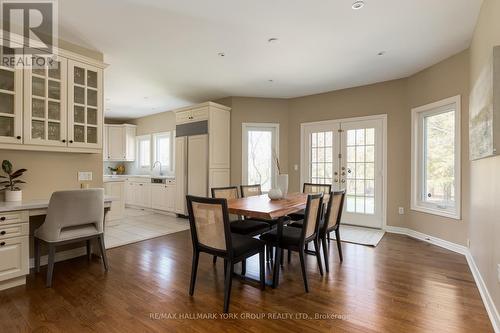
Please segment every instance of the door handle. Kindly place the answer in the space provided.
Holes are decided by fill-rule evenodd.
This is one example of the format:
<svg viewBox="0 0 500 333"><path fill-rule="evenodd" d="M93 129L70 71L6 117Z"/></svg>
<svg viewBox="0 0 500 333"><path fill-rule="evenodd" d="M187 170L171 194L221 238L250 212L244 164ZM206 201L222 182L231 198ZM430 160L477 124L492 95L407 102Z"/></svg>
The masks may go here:
<svg viewBox="0 0 500 333"><path fill-rule="evenodd" d="M337 179L336 177L334 180L335 183L338 183L339 181L338 177Z"/></svg>
<svg viewBox="0 0 500 333"><path fill-rule="evenodd" d="M347 181L344 179L342 179L341 182L344 183Z"/></svg>

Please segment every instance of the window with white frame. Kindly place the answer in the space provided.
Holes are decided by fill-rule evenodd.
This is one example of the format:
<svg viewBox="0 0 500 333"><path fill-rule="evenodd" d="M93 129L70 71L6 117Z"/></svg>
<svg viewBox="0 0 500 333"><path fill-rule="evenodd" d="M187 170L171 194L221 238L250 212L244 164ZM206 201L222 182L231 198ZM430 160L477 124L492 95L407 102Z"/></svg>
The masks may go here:
<svg viewBox="0 0 500 333"><path fill-rule="evenodd" d="M145 135L141 136L137 136L137 146L138 158L137 157L138 164L138 168L146 170L150 170L151 166L151 136L149 135Z"/></svg>
<svg viewBox="0 0 500 333"><path fill-rule="evenodd" d="M460 219L461 186L460 161L460 96L456 96L412 110L412 178L411 209L452 218Z"/></svg>
<svg viewBox="0 0 500 333"><path fill-rule="evenodd" d="M169 174L173 173L173 132L165 132L153 134L153 145L154 143L153 152L153 163L160 162L161 166L161 173L165 174L165 173ZM154 166L159 168L159 166Z"/></svg>
<svg viewBox="0 0 500 333"><path fill-rule="evenodd" d="M242 180L243 184L260 184L263 192L267 192L275 186L277 171L276 158L278 158L279 134L279 124L267 123L242 123Z"/></svg>

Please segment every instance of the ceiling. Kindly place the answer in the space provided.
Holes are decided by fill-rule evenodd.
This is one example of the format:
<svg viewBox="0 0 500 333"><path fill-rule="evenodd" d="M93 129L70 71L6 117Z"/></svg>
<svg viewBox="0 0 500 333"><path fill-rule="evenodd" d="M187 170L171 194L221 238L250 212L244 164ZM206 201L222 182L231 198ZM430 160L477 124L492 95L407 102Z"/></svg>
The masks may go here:
<svg viewBox="0 0 500 333"><path fill-rule="evenodd" d="M59 0L60 38L85 47L103 52L109 66L105 74L105 116L112 118L134 118L226 96L242 96L290 98L379 82L408 76L467 48L469 45L482 0L365 0L366 6L358 11L351 8L352 0L114 0ZM279 38L275 43L268 43L269 38Z"/></svg>

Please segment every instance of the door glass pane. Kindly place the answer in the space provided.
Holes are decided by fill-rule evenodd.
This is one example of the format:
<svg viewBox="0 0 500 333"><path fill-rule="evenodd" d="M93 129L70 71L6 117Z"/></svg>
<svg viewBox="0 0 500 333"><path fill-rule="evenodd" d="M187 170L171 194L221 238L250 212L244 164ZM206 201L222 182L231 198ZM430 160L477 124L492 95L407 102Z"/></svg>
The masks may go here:
<svg viewBox="0 0 500 333"><path fill-rule="evenodd" d="M445 113L424 117L424 187L424 200L428 202L437 203L446 207L455 207L455 190L454 185L455 173L455 111L450 111Z"/></svg>
<svg viewBox="0 0 500 333"><path fill-rule="evenodd" d="M45 122L43 121L33 120L32 123L32 139L45 139Z"/></svg>
<svg viewBox="0 0 500 333"><path fill-rule="evenodd" d="M45 80L41 78L36 77L32 77L32 94L36 96L45 97Z"/></svg>
<svg viewBox="0 0 500 333"><path fill-rule="evenodd" d="M87 103L88 105L97 107L97 91L91 89L87 89Z"/></svg>
<svg viewBox="0 0 500 333"><path fill-rule="evenodd" d="M32 73L38 75L42 76L46 76L45 68L44 67L34 66L33 70L32 68ZM42 60L43 62L43 59L39 59Z"/></svg>
<svg viewBox="0 0 500 333"><path fill-rule="evenodd" d="M52 120L60 120L60 103L58 102L49 101L48 104L48 118Z"/></svg>
<svg viewBox="0 0 500 333"><path fill-rule="evenodd" d="M14 72L3 69L0 69L0 89L3 90L14 91L15 81L14 76Z"/></svg>
<svg viewBox="0 0 500 333"><path fill-rule="evenodd" d="M74 89L74 102L80 104L84 104L85 102L85 90L84 88L75 86Z"/></svg>
<svg viewBox="0 0 500 333"><path fill-rule="evenodd" d="M56 81L49 80L48 83L48 97L54 99L60 100L60 83Z"/></svg>
<svg viewBox="0 0 500 333"><path fill-rule="evenodd" d="M74 83L82 85L85 85L85 69L78 67L75 66L74 69Z"/></svg>
<svg viewBox="0 0 500 333"><path fill-rule="evenodd" d="M74 125L74 141L82 143L86 141L85 140L84 126L76 125Z"/></svg>
<svg viewBox="0 0 500 333"><path fill-rule="evenodd" d="M374 200L375 192L375 130L374 128L358 129L347 130L347 143L351 145L347 147L347 194L352 196L350 205L346 206L347 211L351 213L366 214L375 214Z"/></svg>
<svg viewBox="0 0 500 333"><path fill-rule="evenodd" d="M311 153L310 170L310 177L309 181L313 183L328 184L332 184L333 172L333 131L326 131L322 132L317 132L311 133L311 144L310 148Z"/></svg>
<svg viewBox="0 0 500 333"><path fill-rule="evenodd" d="M74 106L74 122L77 123L85 123L85 111L84 107L78 106Z"/></svg>
<svg viewBox="0 0 500 333"><path fill-rule="evenodd" d="M87 108L87 124L96 125L97 125L97 109L91 108Z"/></svg>
<svg viewBox="0 0 500 333"><path fill-rule="evenodd" d="M273 168L273 140L271 131L261 130L248 130L248 166L247 164L248 175L247 184L261 184L262 188L262 191L268 191L272 188Z"/></svg>
<svg viewBox="0 0 500 333"><path fill-rule="evenodd" d="M351 213L355 212L355 197L353 196L346 196L346 211Z"/></svg>
<svg viewBox="0 0 500 333"><path fill-rule="evenodd" d="M48 139L51 140L59 140L61 136L60 133L60 123L49 122L48 125Z"/></svg>
<svg viewBox="0 0 500 333"><path fill-rule="evenodd" d="M32 117L41 118L45 118L45 100L42 99L32 98Z"/></svg>
<svg viewBox="0 0 500 333"><path fill-rule="evenodd" d="M14 114L14 95L3 93L0 92L0 113L9 114Z"/></svg>
<svg viewBox="0 0 500 333"><path fill-rule="evenodd" d="M97 88L97 72L92 71L88 70L87 73L87 86L94 88Z"/></svg>
<svg viewBox="0 0 500 333"><path fill-rule="evenodd" d="M0 116L0 136L7 137L13 137L14 135L14 118L12 117L4 117Z"/></svg>
<svg viewBox="0 0 500 333"><path fill-rule="evenodd" d="M87 127L87 143L97 143L97 128L95 127Z"/></svg>

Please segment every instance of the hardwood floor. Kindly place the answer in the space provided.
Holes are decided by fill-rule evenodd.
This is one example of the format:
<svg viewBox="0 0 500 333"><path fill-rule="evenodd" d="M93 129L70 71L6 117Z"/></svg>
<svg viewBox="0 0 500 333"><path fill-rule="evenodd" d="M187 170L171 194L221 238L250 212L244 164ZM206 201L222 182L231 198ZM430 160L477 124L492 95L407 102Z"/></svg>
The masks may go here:
<svg viewBox="0 0 500 333"><path fill-rule="evenodd" d="M45 288L45 271L29 277L27 285L0 292L0 332L32 331L43 332L185 332L232 332L269 332L273 331L308 332L492 332L492 327L464 257L434 246L404 236L387 234L376 248L343 243L344 262L340 265L334 242L330 249L330 274L320 277L314 256L306 256L310 293L304 293L298 257L294 254L291 264L285 263L280 276L281 282L278 289L268 288L264 291L235 279L233 283L229 318L221 319L223 300L223 266L220 260L215 267L210 256L201 254L194 298L187 296L191 265L191 248L189 230L109 250L108 255L110 271L105 274L97 258L90 263L83 257L55 264L53 288ZM247 266L247 273L257 277L258 260L251 260ZM201 316L215 315L218 319L195 319ZM265 319L244 319L251 316L263 316ZM315 319L316 314L327 318ZM311 318L304 319L305 314Z"/></svg>

